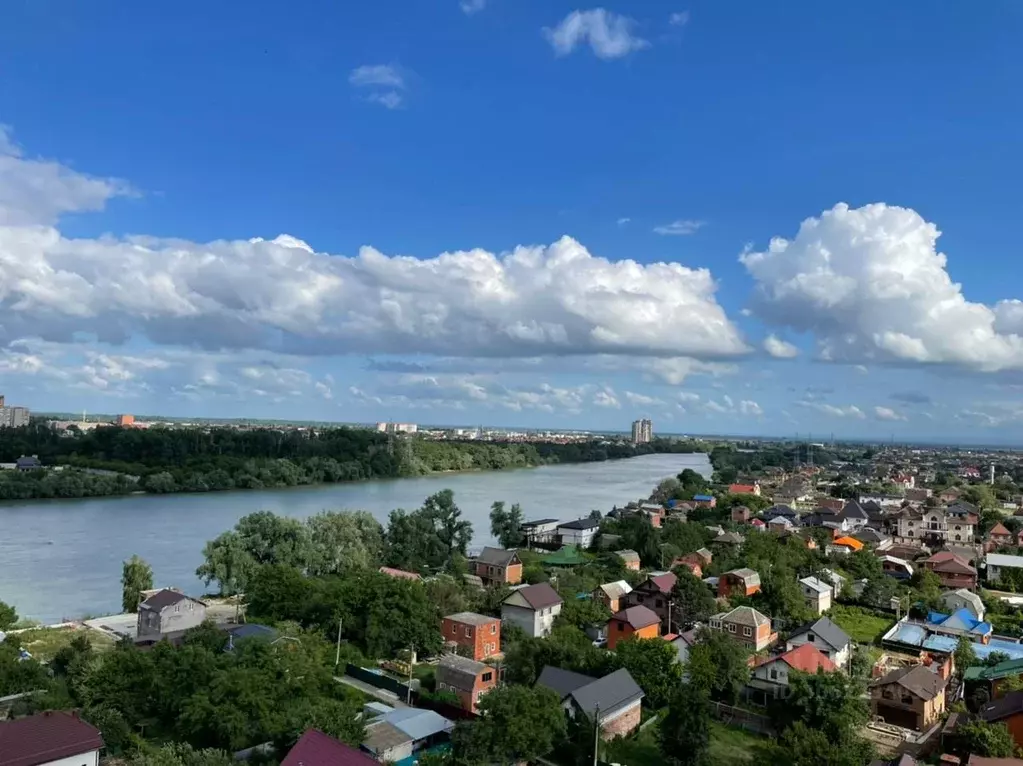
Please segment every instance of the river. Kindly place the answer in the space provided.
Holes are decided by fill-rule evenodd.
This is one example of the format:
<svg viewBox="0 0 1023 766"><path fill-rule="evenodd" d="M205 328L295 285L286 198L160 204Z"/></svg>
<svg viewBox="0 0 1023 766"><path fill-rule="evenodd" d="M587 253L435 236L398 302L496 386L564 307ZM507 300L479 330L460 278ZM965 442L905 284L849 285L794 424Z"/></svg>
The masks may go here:
<svg viewBox="0 0 1023 766"><path fill-rule="evenodd" d="M72 617L113 613L120 609L120 580L122 561L137 553L153 566L156 586L175 586L197 596L205 590L195 575L204 542L231 528L243 515L261 509L301 519L325 509L356 509L369 511L385 525L391 509L417 509L426 497L446 487L455 491L455 500L475 529L474 546L492 542L489 532L489 507L496 500L521 503L526 519L551 518L569 520L647 496L658 480L691 468L709 477L712 469L705 454L659 454L607 462L556 465L510 471L466 473L297 488L194 494L158 495L0 503L0 600L13 605L21 616L49 623Z"/></svg>

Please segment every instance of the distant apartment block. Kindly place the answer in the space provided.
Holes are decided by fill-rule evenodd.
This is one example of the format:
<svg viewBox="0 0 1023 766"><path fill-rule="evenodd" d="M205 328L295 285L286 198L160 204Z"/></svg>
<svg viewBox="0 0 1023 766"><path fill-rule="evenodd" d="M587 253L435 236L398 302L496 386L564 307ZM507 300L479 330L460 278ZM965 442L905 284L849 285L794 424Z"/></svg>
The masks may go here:
<svg viewBox="0 0 1023 766"><path fill-rule="evenodd" d="M0 394L0 427L10 427L17 428L29 425L30 415L30 411L27 407L11 406L5 405L5 397Z"/></svg>
<svg viewBox="0 0 1023 766"><path fill-rule="evenodd" d="M651 419L636 420L632 424L632 440L634 444L649 443L653 437L653 428Z"/></svg>
<svg viewBox="0 0 1023 766"><path fill-rule="evenodd" d="M388 434L415 434L418 430L418 425L411 423L377 422L376 427L376 431Z"/></svg>
<svg viewBox="0 0 1023 766"><path fill-rule="evenodd" d="M135 420L134 416L130 414L118 414L116 418L115 422L117 426L126 427L134 426Z"/></svg>

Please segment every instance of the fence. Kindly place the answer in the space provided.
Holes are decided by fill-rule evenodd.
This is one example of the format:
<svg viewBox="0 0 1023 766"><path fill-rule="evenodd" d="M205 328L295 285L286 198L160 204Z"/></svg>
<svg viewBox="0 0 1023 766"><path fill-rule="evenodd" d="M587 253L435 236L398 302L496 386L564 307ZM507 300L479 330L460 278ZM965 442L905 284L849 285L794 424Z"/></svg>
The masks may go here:
<svg viewBox="0 0 1023 766"><path fill-rule="evenodd" d="M775 730L771 721L768 717L745 709L728 705L724 703L716 702L713 708L713 713L716 718L727 725L738 727L748 731L768 737L775 737Z"/></svg>
<svg viewBox="0 0 1023 766"><path fill-rule="evenodd" d="M408 685L394 678L372 669L364 668L348 663L346 667L345 674L377 688L386 690L398 696L400 700L405 700L408 696L410 690ZM413 679L411 689L412 693L417 693L419 688L419 679Z"/></svg>

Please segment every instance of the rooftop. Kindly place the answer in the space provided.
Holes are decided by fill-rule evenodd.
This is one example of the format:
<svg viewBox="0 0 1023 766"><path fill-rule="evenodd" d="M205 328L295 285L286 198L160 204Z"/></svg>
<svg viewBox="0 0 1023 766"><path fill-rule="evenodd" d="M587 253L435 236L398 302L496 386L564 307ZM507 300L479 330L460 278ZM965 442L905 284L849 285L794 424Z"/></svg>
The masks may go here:
<svg viewBox="0 0 1023 766"><path fill-rule="evenodd" d="M281 766L379 766L378 762L370 756L315 729L310 729L305 732L281 763Z"/></svg>
<svg viewBox="0 0 1023 766"><path fill-rule="evenodd" d="M642 605L637 605L622 610L615 614L611 619L618 622L622 622L627 624L635 630L639 630L661 622L658 615L646 606Z"/></svg>
<svg viewBox="0 0 1023 766"><path fill-rule="evenodd" d="M471 612L462 612L446 616L445 619L464 624L479 626L484 625L488 625L494 622L500 622L498 618Z"/></svg>
<svg viewBox="0 0 1023 766"><path fill-rule="evenodd" d="M81 755L105 747L100 731L71 712L51 711L23 718L0 722L0 766L35 766Z"/></svg>

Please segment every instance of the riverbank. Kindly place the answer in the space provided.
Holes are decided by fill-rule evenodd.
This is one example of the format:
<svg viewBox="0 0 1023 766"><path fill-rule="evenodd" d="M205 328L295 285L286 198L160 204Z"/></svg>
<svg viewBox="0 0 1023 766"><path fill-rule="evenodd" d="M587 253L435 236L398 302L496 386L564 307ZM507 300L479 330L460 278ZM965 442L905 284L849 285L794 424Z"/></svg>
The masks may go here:
<svg viewBox="0 0 1023 766"><path fill-rule="evenodd" d="M706 454L658 454L608 462L548 465L521 471L472 472L244 492L219 492L203 494L142 495L74 500L38 500L0 505L0 600L13 604L21 615L47 623L82 614L108 614L119 609L121 563L135 553L152 564L157 585L178 587L195 596L207 590L195 575L205 543L231 527L244 515L261 509L301 519L327 509L366 510L385 526L391 510L419 508L426 497L449 487L465 517L474 526L473 546L490 544L489 511L494 500L520 504L527 519L548 518L573 519L647 496L659 480L690 468L710 477L711 469Z"/></svg>

